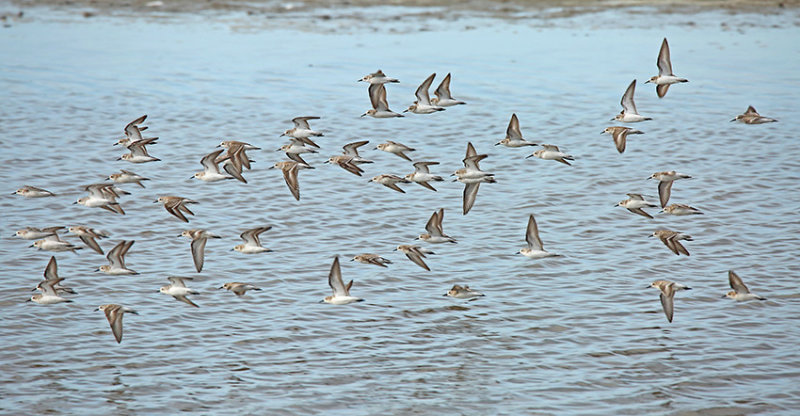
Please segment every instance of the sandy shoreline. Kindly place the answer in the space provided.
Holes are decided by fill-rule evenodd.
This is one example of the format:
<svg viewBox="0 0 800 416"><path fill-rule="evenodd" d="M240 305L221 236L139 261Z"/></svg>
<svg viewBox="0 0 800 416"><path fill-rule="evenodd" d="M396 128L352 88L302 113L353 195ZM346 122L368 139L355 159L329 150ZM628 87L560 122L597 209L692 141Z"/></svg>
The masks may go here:
<svg viewBox="0 0 800 416"><path fill-rule="evenodd" d="M513 0L468 0L460 1L438 0L229 0L21 0L13 0L9 4L22 10L32 7L51 7L63 10L74 10L87 16L109 14L186 13L215 11L232 12L244 12L250 15L308 12L324 10L360 9L390 6L406 7L412 13L428 12L446 17L450 13L462 13L491 17L510 18L535 12L547 12L549 17L564 17L607 10L646 7L654 8L660 13L693 13L707 11L723 11L734 13L778 14L786 10L800 8L800 0L713 0L703 1L681 0L662 1L652 0L603 0L597 1L575 0L539 0L535 1Z"/></svg>

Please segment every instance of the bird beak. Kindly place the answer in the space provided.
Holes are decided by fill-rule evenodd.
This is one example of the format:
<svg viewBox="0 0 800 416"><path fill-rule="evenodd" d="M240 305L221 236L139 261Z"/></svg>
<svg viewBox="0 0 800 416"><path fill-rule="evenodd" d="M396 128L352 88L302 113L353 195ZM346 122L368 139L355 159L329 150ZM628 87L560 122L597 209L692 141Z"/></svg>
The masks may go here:
<svg viewBox="0 0 800 416"><path fill-rule="evenodd" d="M442 296L446 297L449 295L446 293Z"/></svg>
<svg viewBox="0 0 800 416"><path fill-rule="evenodd" d="M501 142L498 142L494 145L496 146L501 144Z"/></svg>
<svg viewBox="0 0 800 416"><path fill-rule="evenodd" d="M217 288L217 290L224 289L224 286Z"/></svg>
<svg viewBox="0 0 800 416"><path fill-rule="evenodd" d="M648 235L648 237L653 237L652 233L651 235Z"/></svg>
<svg viewBox="0 0 800 416"><path fill-rule="evenodd" d="M367 115L367 113L365 113L360 116L361 117L363 117Z"/></svg>
<svg viewBox="0 0 800 416"><path fill-rule="evenodd" d="M101 309L97 308L92 311L98 311Z"/></svg>
<svg viewBox="0 0 800 416"><path fill-rule="evenodd" d="M644 84L649 83L652 81L648 80L644 82Z"/></svg>
<svg viewBox="0 0 800 416"><path fill-rule="evenodd" d="M605 133L605 131L603 131L599 133L601 134L601 135Z"/></svg>
<svg viewBox="0 0 800 416"><path fill-rule="evenodd" d="M321 300L317 303L324 303L324 300Z"/></svg>
<svg viewBox="0 0 800 416"><path fill-rule="evenodd" d="M611 121L615 121L615 119L613 118L611 119L609 120Z"/></svg>
<svg viewBox="0 0 800 416"><path fill-rule="evenodd" d="M734 119L731 119L730 122L732 122L736 121L735 117Z"/></svg>
<svg viewBox="0 0 800 416"><path fill-rule="evenodd" d="M408 109L407 109L402 112L405 113L409 111Z"/></svg>
<svg viewBox="0 0 800 416"><path fill-rule="evenodd" d="M157 203L160 201L156 200L152 203Z"/></svg>
<svg viewBox="0 0 800 416"><path fill-rule="evenodd" d="M98 268L93 271L97 272L101 270L100 269Z"/></svg>
<svg viewBox="0 0 800 416"><path fill-rule="evenodd" d="M727 297L727 295L722 295L721 298L723 298L723 299Z"/></svg>
<svg viewBox="0 0 800 416"><path fill-rule="evenodd" d="M534 156L533 155L533 154L526 156L526 159Z"/></svg>
<svg viewBox="0 0 800 416"><path fill-rule="evenodd" d="M277 137L282 137L286 135L284 134L282 134Z"/></svg>
<svg viewBox="0 0 800 416"><path fill-rule="evenodd" d="M32 244L28 247L30 248L34 247L34 244Z"/></svg>
<svg viewBox="0 0 800 416"><path fill-rule="evenodd" d="M193 176L188 179L193 179L196 177Z"/></svg>
<svg viewBox="0 0 800 416"><path fill-rule="evenodd" d="M32 299L28 299L24 302L32 302Z"/></svg>
<svg viewBox="0 0 800 416"><path fill-rule="evenodd" d="M78 204L77 200L76 202L71 203L74 205L74 204Z"/></svg>

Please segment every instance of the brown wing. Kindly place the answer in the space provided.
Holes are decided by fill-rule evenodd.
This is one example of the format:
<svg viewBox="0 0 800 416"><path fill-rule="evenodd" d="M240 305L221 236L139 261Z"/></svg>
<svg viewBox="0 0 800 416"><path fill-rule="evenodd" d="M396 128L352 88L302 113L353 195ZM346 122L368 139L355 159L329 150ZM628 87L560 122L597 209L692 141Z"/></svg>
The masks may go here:
<svg viewBox="0 0 800 416"><path fill-rule="evenodd" d="M662 209L666 206L670 198L671 192L671 188L673 181L661 181L658 186L659 196Z"/></svg>
<svg viewBox="0 0 800 416"><path fill-rule="evenodd" d="M642 209L641 208L637 208L633 209L627 208L630 212L643 216L650 219L653 219L653 217Z"/></svg>
<svg viewBox="0 0 800 416"><path fill-rule="evenodd" d="M284 179L290 191L296 200L300 200L299 185L297 176L298 172L298 165L294 163L291 168L283 170Z"/></svg>
<svg viewBox="0 0 800 416"><path fill-rule="evenodd" d="M663 84L661 85L657 85L656 88L657 95L659 98L663 98L667 93L670 86L670 84Z"/></svg>

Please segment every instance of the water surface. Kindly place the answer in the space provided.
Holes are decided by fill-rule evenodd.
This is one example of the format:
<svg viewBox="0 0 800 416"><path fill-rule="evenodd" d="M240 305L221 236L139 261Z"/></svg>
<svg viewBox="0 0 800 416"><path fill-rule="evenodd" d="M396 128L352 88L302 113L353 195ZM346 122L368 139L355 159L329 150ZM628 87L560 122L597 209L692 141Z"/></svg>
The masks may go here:
<svg viewBox="0 0 800 416"><path fill-rule="evenodd" d="M9 414L330 414L790 414L800 406L798 261L798 117L800 34L790 15L734 17L718 12L672 17L665 24L643 12L629 27L614 28L615 11L537 23L480 18L424 21L424 31L403 21L376 29L367 24L344 27L309 18L306 26L256 24L243 15L143 17L107 16L85 20L37 8L31 18L0 31L0 142L3 146L0 299L0 411ZM9 237L20 227L87 224L113 235L100 243L107 251L123 238L136 240L126 260L141 275L110 277L92 271L106 260L90 250L57 254L60 275L79 292L73 303L43 306L26 303L51 254L28 248L30 242ZM482 185L474 209L461 216L461 183L439 183L435 193L413 184L402 195L366 180L381 173L410 174L411 163L371 148L388 138L414 147L413 159L440 161L434 172L446 176L460 167L467 141L489 156L481 166L496 174L498 183ZM411 103L416 85L434 71L438 80L451 71L453 95L469 103L437 114L382 121L358 117L370 107L365 86L355 80L379 67L402 82L388 87L389 105L398 112ZM675 73L690 79L659 100L650 85L637 86L638 110L655 120L635 125L647 134L631 137L625 154L617 154L610 137L599 134L619 110L618 100L629 82L656 74L656 56L662 37L669 37ZM281 158L279 135L296 115L318 115L320 154L306 158L317 169L300 173L301 201L293 200L278 171L266 169ZM631 191L657 200L656 184L645 179L653 172L674 169L694 176L673 186L672 201L702 208L705 216L641 218L613 205ZM257 162L244 174L249 183L199 183L188 178L222 139L242 140L263 148L249 155ZM99 181L123 167L150 178L145 187L125 186L133 194L121 199L126 216L71 204L82 195L81 186ZM391 249L414 240L434 209L445 207L444 229L460 243L436 246L427 273ZM150 152L163 161L136 166L115 160L123 151L111 145L127 122L148 113L146 134L161 137ZM572 167L524 157L533 150L496 147L513 112L518 115L527 140L556 144L577 158ZM345 306L322 305L330 263L335 255L342 255L343 275L366 302ZM375 161L360 178L322 162L354 140L370 140L362 155ZM524 228L530 213L535 213L546 248L564 257L534 261L513 254L524 246ZM208 242L204 272L195 273L186 239L176 237L187 228L206 228L225 238ZM674 279L695 289L677 294L674 323L666 322L651 280ZM247 256L230 251L242 230L265 224L275 227L261 237L273 253ZM192 276L199 310L156 292L169 275ZM125 304L141 314L125 316L125 340L117 346L102 313L91 311L104 302ZM190 225L179 222L152 201L159 195L180 195L198 200ZM728 269L735 269L752 289L770 300L738 304L725 298ZM677 229L695 236L686 246L692 255L677 257L648 235L658 228ZM728 122L750 105L781 122L757 127ZM471 303L441 297L455 283L470 285L487 296ZM387 269L347 262L349 255L376 251L395 262ZM215 288L228 281L249 281L264 288L241 299ZM45 187L59 197L28 200L8 194L23 184Z"/></svg>

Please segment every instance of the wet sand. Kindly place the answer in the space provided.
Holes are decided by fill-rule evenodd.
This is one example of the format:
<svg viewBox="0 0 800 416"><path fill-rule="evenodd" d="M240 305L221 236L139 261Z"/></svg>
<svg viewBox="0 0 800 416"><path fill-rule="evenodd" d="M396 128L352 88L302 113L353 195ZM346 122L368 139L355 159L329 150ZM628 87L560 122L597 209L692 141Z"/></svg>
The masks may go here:
<svg viewBox="0 0 800 416"><path fill-rule="evenodd" d="M209 0L205 1L185 0L112 0L108 1L88 0L17 0L10 3L21 10L45 6L87 17L107 15L130 15L134 16L191 13L245 13L249 16L261 15L271 18L301 14L305 18L312 17L324 20L350 19L378 21L395 21L407 18L455 20L466 17L485 17L515 20L564 18L613 10L617 12L657 14L691 14L710 11L734 14L758 14L775 15L789 11L796 12L800 5L800 0L750 1L744 0L717 0L703 1L681 0L665 1L643 0L620 0L602 1L568 0L514 1L470 0L456 2L445 0L342 0L320 1L258 0L254 1L236 0ZM4 13L4 21L17 19L16 12Z"/></svg>

